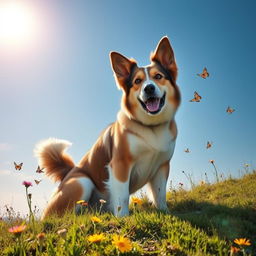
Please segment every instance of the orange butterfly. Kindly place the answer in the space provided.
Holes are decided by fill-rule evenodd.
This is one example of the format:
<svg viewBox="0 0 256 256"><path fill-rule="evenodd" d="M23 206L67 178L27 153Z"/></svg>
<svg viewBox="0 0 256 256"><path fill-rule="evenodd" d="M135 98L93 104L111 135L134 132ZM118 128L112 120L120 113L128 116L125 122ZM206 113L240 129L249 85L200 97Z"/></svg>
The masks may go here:
<svg viewBox="0 0 256 256"><path fill-rule="evenodd" d="M43 180L34 180L37 185Z"/></svg>
<svg viewBox="0 0 256 256"><path fill-rule="evenodd" d="M213 143L208 141L207 144L206 148L208 149L211 148Z"/></svg>
<svg viewBox="0 0 256 256"><path fill-rule="evenodd" d="M205 79L210 76L209 75L209 74L206 67L202 70L204 71L200 74L196 74L199 76L204 79Z"/></svg>
<svg viewBox="0 0 256 256"><path fill-rule="evenodd" d="M16 171L17 170L21 170L22 168L23 163L17 164L15 161L14 163Z"/></svg>
<svg viewBox="0 0 256 256"><path fill-rule="evenodd" d="M184 151L184 152L189 153L190 153L189 147L188 149L187 147Z"/></svg>
<svg viewBox="0 0 256 256"><path fill-rule="evenodd" d="M37 173L44 173L42 170L45 168L40 168L40 166L38 166L36 172Z"/></svg>
<svg viewBox="0 0 256 256"><path fill-rule="evenodd" d="M228 106L227 110L226 111L227 113L231 114L236 110Z"/></svg>
<svg viewBox="0 0 256 256"><path fill-rule="evenodd" d="M194 98L189 101L191 102L200 102L200 101L202 98L195 90L194 94Z"/></svg>

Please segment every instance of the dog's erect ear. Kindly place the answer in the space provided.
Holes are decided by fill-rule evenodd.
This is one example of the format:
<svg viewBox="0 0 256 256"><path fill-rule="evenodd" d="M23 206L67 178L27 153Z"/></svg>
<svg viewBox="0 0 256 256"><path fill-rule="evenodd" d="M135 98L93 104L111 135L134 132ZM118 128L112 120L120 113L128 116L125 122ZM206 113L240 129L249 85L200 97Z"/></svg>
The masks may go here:
<svg viewBox="0 0 256 256"><path fill-rule="evenodd" d="M113 71L117 80L119 86L126 90L126 87L129 79L131 75L133 69L137 66L136 61L132 60L131 60L120 54L116 52L111 52L110 55L110 59Z"/></svg>
<svg viewBox="0 0 256 256"><path fill-rule="evenodd" d="M173 50L169 41L168 37L164 36L159 42L155 50L151 56L151 61L159 63L164 68L168 71L169 71L173 79L176 80L177 76L177 68L176 64Z"/></svg>

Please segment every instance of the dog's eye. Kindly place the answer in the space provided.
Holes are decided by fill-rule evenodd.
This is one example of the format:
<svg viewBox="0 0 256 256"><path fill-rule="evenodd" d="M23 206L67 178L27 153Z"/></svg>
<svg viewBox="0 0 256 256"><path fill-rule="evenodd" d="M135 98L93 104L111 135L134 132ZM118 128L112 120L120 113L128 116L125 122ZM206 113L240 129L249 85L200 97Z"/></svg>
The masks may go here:
<svg viewBox="0 0 256 256"><path fill-rule="evenodd" d="M163 76L161 74L157 74L153 77L157 80L160 80Z"/></svg>
<svg viewBox="0 0 256 256"><path fill-rule="evenodd" d="M142 80L138 78L135 80L135 84L139 84L143 81Z"/></svg>

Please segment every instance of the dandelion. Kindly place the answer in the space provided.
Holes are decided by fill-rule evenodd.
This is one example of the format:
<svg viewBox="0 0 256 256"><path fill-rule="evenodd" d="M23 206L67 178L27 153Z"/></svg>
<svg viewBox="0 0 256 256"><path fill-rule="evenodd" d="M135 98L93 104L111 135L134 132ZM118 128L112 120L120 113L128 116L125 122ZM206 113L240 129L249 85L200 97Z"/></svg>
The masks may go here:
<svg viewBox="0 0 256 256"><path fill-rule="evenodd" d="M101 199L98 201L102 204L105 204L107 202L105 200Z"/></svg>
<svg viewBox="0 0 256 256"><path fill-rule="evenodd" d="M22 185L23 185L27 188L33 185L32 184L32 183L28 181L23 181Z"/></svg>
<svg viewBox="0 0 256 256"><path fill-rule="evenodd" d="M103 233L99 234L97 234L91 235L87 238L89 242L96 243L101 241L105 238Z"/></svg>
<svg viewBox="0 0 256 256"><path fill-rule="evenodd" d="M104 203L105 205L106 201L107 200L101 199L99 199L100 205L99 213L101 213L101 211Z"/></svg>
<svg viewBox="0 0 256 256"><path fill-rule="evenodd" d="M231 251L231 255L233 255L233 254L238 252L241 250L239 248L232 246L231 245L230 253Z"/></svg>
<svg viewBox="0 0 256 256"><path fill-rule="evenodd" d="M8 229L9 232L14 234L15 235L19 235L26 229L26 225L21 225L19 226L15 226Z"/></svg>
<svg viewBox="0 0 256 256"><path fill-rule="evenodd" d="M246 163L244 165L244 169L246 173L247 175L249 171L250 164Z"/></svg>
<svg viewBox="0 0 256 256"><path fill-rule="evenodd" d="M239 245L241 245L250 246L251 244L250 240L245 238L238 238L240 239L235 239L234 242L235 243Z"/></svg>
<svg viewBox="0 0 256 256"><path fill-rule="evenodd" d="M135 197L132 198L132 203L136 205L136 204L140 205L144 202L140 199Z"/></svg>
<svg viewBox="0 0 256 256"><path fill-rule="evenodd" d="M113 238L112 244L123 253L124 252L128 252L132 250L132 244L130 240L129 239L122 236L114 235Z"/></svg>
<svg viewBox="0 0 256 256"><path fill-rule="evenodd" d="M65 228L60 230L59 231L58 229L57 234L63 238L65 238L67 233L67 229Z"/></svg>
<svg viewBox="0 0 256 256"><path fill-rule="evenodd" d="M91 216L91 221L94 223L100 223L103 221L101 219L95 216L93 216L92 218Z"/></svg>
<svg viewBox="0 0 256 256"><path fill-rule="evenodd" d="M203 185L205 185L205 181L203 180L201 181L200 182L201 187Z"/></svg>

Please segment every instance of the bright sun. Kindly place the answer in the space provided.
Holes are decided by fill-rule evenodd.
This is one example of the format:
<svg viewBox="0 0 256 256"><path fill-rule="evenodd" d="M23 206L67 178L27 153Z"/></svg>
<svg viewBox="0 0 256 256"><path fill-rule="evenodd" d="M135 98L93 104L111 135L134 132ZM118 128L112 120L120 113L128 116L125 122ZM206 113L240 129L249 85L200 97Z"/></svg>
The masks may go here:
<svg viewBox="0 0 256 256"><path fill-rule="evenodd" d="M30 40L33 35L35 31L35 20L33 14L29 8L24 5L22 5L22 1L1 1L0 4L0 43L9 44L7 45L14 44L22 44Z"/></svg>

